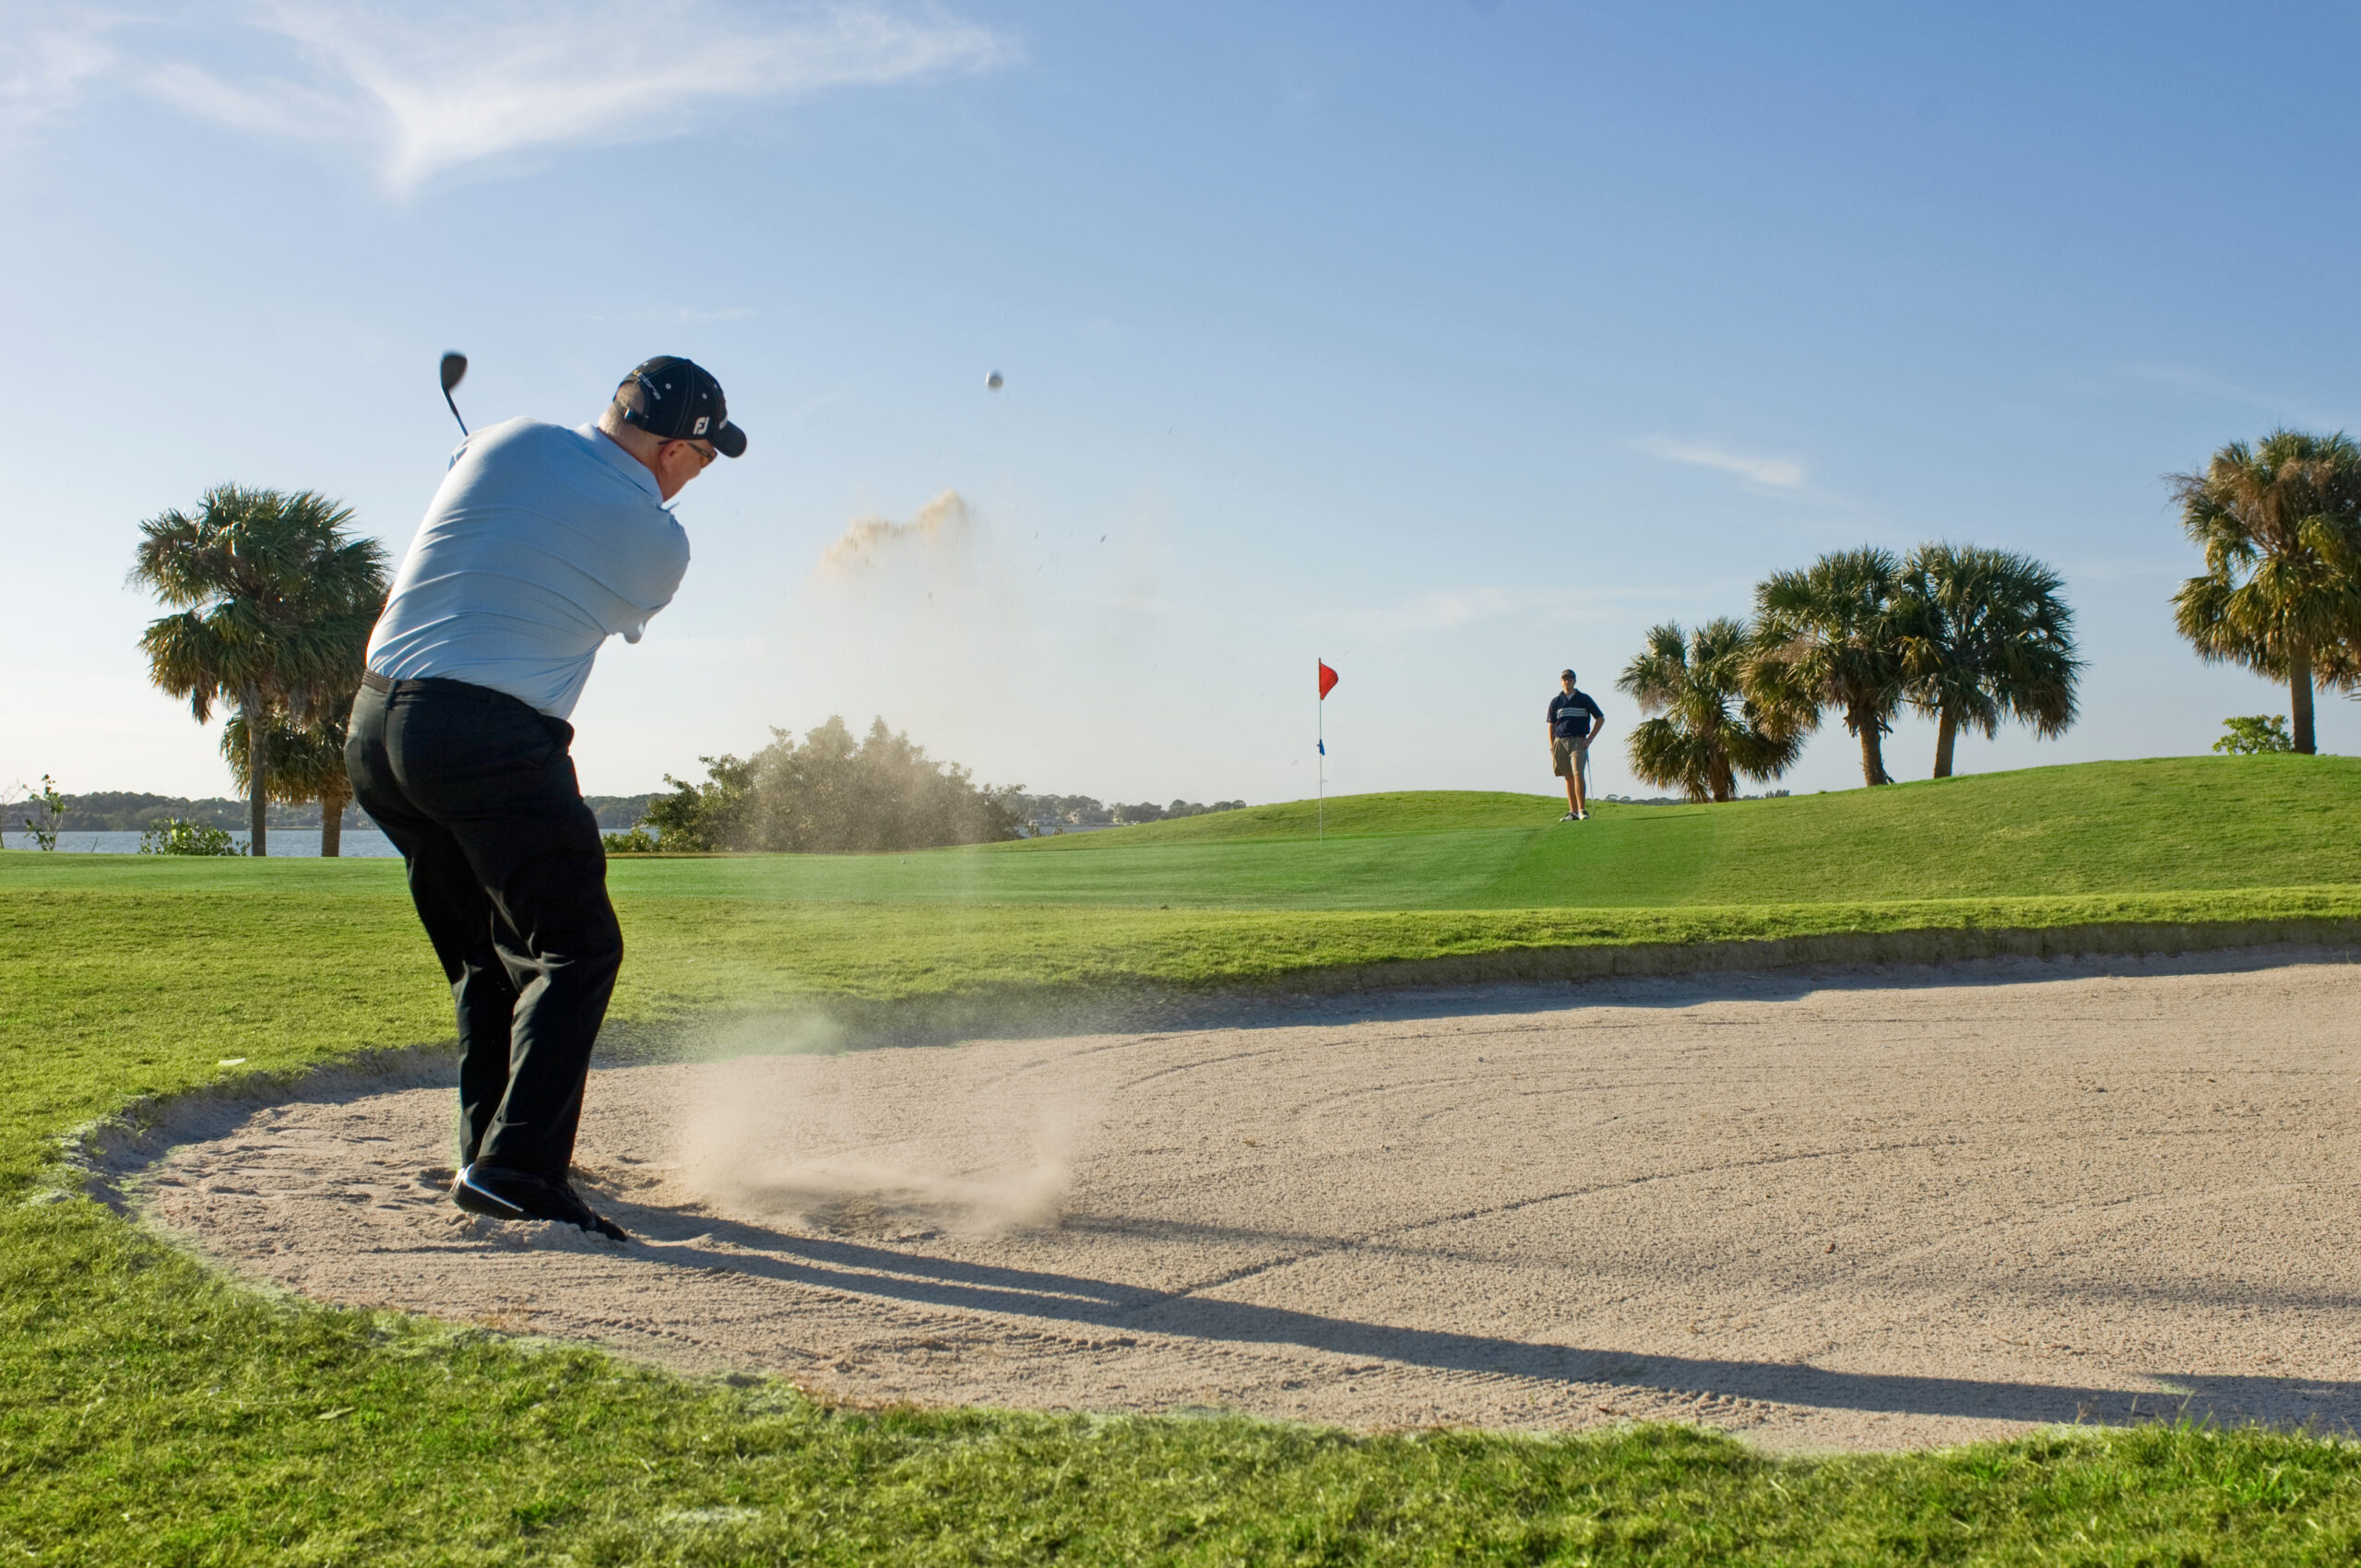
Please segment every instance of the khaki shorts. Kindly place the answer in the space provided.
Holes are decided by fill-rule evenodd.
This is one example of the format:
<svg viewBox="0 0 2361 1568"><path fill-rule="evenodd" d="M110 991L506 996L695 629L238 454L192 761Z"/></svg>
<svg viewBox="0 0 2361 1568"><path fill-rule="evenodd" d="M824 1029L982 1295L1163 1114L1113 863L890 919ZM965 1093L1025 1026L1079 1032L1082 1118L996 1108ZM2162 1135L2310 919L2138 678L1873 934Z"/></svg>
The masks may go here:
<svg viewBox="0 0 2361 1568"><path fill-rule="evenodd" d="M1575 739L1553 737L1551 743L1553 773L1561 778L1573 776L1577 766L1585 764L1589 737Z"/></svg>

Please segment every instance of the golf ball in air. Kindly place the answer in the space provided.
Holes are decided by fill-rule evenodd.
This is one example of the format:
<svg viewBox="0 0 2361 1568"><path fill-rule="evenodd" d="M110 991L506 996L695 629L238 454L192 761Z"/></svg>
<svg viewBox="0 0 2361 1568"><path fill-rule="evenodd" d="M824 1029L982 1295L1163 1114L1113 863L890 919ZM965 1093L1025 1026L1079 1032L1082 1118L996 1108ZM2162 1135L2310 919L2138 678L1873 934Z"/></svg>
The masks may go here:
<svg viewBox="0 0 2361 1568"><path fill-rule="evenodd" d="M995 369L988 374L986 384L988 390L996 391L1003 386L1003 376Z"/></svg>

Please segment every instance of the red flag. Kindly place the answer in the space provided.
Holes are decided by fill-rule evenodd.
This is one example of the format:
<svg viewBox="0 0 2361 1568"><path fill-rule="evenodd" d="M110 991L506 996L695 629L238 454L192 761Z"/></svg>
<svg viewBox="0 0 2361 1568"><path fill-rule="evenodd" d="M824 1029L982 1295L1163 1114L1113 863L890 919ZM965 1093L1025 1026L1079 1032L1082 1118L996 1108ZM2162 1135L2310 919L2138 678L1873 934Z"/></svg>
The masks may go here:
<svg viewBox="0 0 2361 1568"><path fill-rule="evenodd" d="M1317 661L1318 674L1318 695L1323 701L1338 682L1337 672L1322 661Z"/></svg>

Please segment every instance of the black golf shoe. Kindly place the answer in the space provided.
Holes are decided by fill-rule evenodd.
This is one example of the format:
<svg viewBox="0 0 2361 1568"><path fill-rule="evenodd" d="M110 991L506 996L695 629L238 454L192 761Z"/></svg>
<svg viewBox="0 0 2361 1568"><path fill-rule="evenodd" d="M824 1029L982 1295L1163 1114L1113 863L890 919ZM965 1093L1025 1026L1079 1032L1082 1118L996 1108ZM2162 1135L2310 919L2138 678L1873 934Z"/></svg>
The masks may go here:
<svg viewBox="0 0 2361 1568"><path fill-rule="evenodd" d="M618 1242L631 1240L620 1227L593 1212L565 1182L554 1182L529 1172L478 1162L460 1169L450 1191L454 1203L464 1210L489 1218L569 1223Z"/></svg>

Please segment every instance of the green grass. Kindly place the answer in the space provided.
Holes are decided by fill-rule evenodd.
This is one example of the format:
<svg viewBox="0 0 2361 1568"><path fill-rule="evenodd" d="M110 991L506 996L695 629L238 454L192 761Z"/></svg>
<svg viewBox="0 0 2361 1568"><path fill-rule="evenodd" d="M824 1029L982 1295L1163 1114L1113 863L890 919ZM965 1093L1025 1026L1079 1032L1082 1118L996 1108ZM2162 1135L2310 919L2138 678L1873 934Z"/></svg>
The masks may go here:
<svg viewBox="0 0 2361 1568"><path fill-rule="evenodd" d="M130 1100L443 1037L447 1004L391 864L186 861L0 854L0 1562L2350 1562L2361 1553L2361 1454L2350 1445L2260 1433L2151 1431L2035 1440L1943 1454L1775 1462L1714 1436L1659 1427L1549 1441L1469 1432L1362 1437L1225 1418L1112 1420L824 1408L770 1382L700 1382L482 1332L281 1301L234 1286L86 1199L42 1200L52 1139ZM725 1008L1277 980L1312 968L1533 947L2001 925L2361 916L2361 773L2338 759L2251 758L2099 766L1703 810L1630 807L1565 829L1539 797L1394 796L1332 802L1332 840L1300 842L1301 812L1283 806L1076 838L904 858L642 860L612 872L632 951L615 1016L645 1029Z"/></svg>
<svg viewBox="0 0 2361 1568"><path fill-rule="evenodd" d="M875 856L628 857L615 862L611 880L620 897L723 897L807 904L1089 905L1184 909L1453 910L1766 906L2235 890L2361 884L2361 759L2259 755L2084 765L1716 806L1599 806L1588 824L1559 824L1562 800L1500 793L1418 792L1347 797L1327 803L1328 836L1313 838L1313 806L1298 802L1034 841ZM59 857L53 872L10 871L20 885L128 886L166 873L138 857ZM171 868L178 888L250 889L265 867L223 860ZM387 861L310 868L306 886L374 887L399 875Z"/></svg>
<svg viewBox="0 0 2361 1568"><path fill-rule="evenodd" d="M1579 826L1610 828L1588 844L1553 834L1482 892L1482 904L1577 903L1593 905L1880 900L2233 889L2361 882L2361 759L2215 757L2083 765L1712 807L1630 808Z"/></svg>
<svg viewBox="0 0 2361 1568"><path fill-rule="evenodd" d="M2085 765L1714 806L1599 806L1590 823L1560 825L1562 799L1500 794L1402 793L1331 801L1326 838L1313 838L1313 807L1299 802L1035 841L894 856L747 857L617 862L616 886L644 893L829 902L1077 903L1195 908L1449 909L1768 905L2241 889L2361 883L2361 758L2198 757Z"/></svg>

